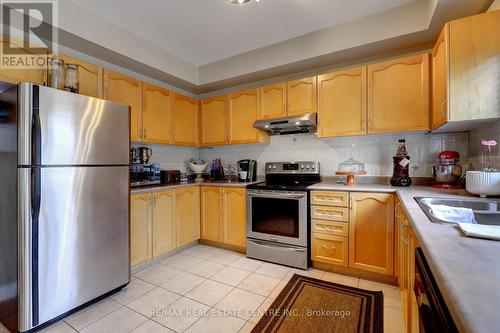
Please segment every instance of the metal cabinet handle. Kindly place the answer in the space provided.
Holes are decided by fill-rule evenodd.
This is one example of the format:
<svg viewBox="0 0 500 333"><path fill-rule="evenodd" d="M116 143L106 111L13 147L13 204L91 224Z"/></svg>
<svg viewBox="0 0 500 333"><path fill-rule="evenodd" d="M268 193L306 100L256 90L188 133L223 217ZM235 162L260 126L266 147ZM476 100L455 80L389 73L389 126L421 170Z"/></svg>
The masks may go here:
<svg viewBox="0 0 500 333"><path fill-rule="evenodd" d="M336 247L334 246L330 246L324 245L321 247L327 250L331 250L335 251L336 249Z"/></svg>
<svg viewBox="0 0 500 333"><path fill-rule="evenodd" d="M440 106L440 112L443 117L446 118L446 113L444 107L445 107L447 103L446 100L442 102Z"/></svg>

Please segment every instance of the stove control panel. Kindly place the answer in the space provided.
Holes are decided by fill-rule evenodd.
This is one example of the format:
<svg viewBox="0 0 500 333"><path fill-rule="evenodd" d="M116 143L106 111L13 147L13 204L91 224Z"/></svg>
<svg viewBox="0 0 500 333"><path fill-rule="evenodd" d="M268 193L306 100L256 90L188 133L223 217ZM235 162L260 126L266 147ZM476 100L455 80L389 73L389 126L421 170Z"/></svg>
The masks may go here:
<svg viewBox="0 0 500 333"><path fill-rule="evenodd" d="M290 162L268 162L265 166L265 170L266 174L320 174L320 163L311 161L292 161Z"/></svg>

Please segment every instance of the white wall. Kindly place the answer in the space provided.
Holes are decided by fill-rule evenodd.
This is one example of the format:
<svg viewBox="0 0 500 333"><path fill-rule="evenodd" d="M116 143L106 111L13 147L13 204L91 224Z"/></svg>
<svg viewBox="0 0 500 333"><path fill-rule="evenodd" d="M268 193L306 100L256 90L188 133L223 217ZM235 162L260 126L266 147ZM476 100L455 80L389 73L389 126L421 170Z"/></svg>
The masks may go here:
<svg viewBox="0 0 500 333"><path fill-rule="evenodd" d="M500 8L500 0L495 0L489 8L488 11L499 10Z"/></svg>
<svg viewBox="0 0 500 333"><path fill-rule="evenodd" d="M321 176L333 176L340 162L348 159L351 153L354 159L366 164L368 175L377 176L391 176L393 171L392 158L396 151L398 139L405 138L411 159L411 166L418 166L419 168L410 170L410 175L432 177L431 167L439 152L443 150L455 150L461 153L462 160L467 161L467 133L462 133L434 134L424 134L420 133L368 136L325 139L317 139L315 135L298 135L272 136L269 145L256 144L250 145L238 145L200 149L199 155L200 159L211 160L220 157L224 162L236 165L237 160L248 158L258 160L258 174L264 174L264 163L273 161L304 160L320 161L321 165Z"/></svg>

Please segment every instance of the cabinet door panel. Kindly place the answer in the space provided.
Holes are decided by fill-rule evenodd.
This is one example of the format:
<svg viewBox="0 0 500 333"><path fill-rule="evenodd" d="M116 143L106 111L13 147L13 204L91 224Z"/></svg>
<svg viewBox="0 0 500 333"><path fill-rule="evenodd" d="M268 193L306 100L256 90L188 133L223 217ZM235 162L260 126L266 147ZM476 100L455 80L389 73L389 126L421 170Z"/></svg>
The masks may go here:
<svg viewBox="0 0 500 333"><path fill-rule="evenodd" d="M434 129L446 123L448 118L448 28L449 24L446 24L437 41L431 55L432 59L432 105L431 128Z"/></svg>
<svg viewBox="0 0 500 333"><path fill-rule="evenodd" d="M321 191L311 191L311 204L315 205L328 206L347 207L349 198L348 192Z"/></svg>
<svg viewBox="0 0 500 333"><path fill-rule="evenodd" d="M173 114L173 142L175 145L192 146L198 146L199 142L199 116L198 101L194 99L175 93L174 92L173 108L172 106Z"/></svg>
<svg viewBox="0 0 500 333"><path fill-rule="evenodd" d="M198 186L189 188L176 190L176 211L177 233L177 247L183 246L199 239L200 237L200 190Z"/></svg>
<svg viewBox="0 0 500 333"><path fill-rule="evenodd" d="M394 197L392 194L372 193L363 193L359 192L350 194L350 198L352 207L350 212L349 239L349 266L352 267L389 275L393 275L394 227Z"/></svg>
<svg viewBox="0 0 500 333"><path fill-rule="evenodd" d="M368 65L367 69L368 83L368 134L395 132L429 130L429 55L427 54L412 56L384 62Z"/></svg>
<svg viewBox="0 0 500 333"><path fill-rule="evenodd" d="M131 251L131 265L134 266L143 262L151 258L152 256L150 243L151 241L150 214L149 193L144 194L131 195L131 214L130 219Z"/></svg>
<svg viewBox="0 0 500 333"><path fill-rule="evenodd" d="M79 80L79 94L85 95L98 98L103 98L103 68L93 64L82 61L78 59L63 55L59 55L58 58L62 60L67 64L78 64Z"/></svg>
<svg viewBox="0 0 500 333"><path fill-rule="evenodd" d="M223 217L223 229L224 243L246 248L246 190L243 188L224 188L223 197L224 212Z"/></svg>
<svg viewBox="0 0 500 333"><path fill-rule="evenodd" d="M154 198L153 219L153 258L173 250L176 246L175 206L175 191L172 190L157 192L153 193Z"/></svg>
<svg viewBox="0 0 500 333"><path fill-rule="evenodd" d="M317 98L317 91L316 87L317 83L317 78L315 77L306 78L287 82L287 115L292 116L303 115L301 114L316 112Z"/></svg>
<svg viewBox="0 0 500 333"><path fill-rule="evenodd" d="M254 128L253 125L257 119L260 112L260 96L258 88L246 91L229 95L228 110L229 108L229 138L231 144L236 144L260 142L262 132Z"/></svg>
<svg viewBox="0 0 500 333"><path fill-rule="evenodd" d="M318 137L329 137L359 135L366 134L366 115L367 111L366 102L366 67L362 67L341 71L318 76Z"/></svg>
<svg viewBox="0 0 500 333"><path fill-rule="evenodd" d="M143 141L145 142L161 144L167 144L171 143L171 129L172 125L171 121L172 93L167 90L147 83L143 83L143 137Z"/></svg>
<svg viewBox="0 0 500 333"><path fill-rule="evenodd" d="M24 81L31 82L39 84L44 84L47 77L48 67L44 65L44 68L34 69L12 69L0 68L0 81L4 81L12 83L17 84ZM23 41L11 37L9 42L11 46L21 49L23 49L19 51L28 56L34 55L32 51L23 48ZM0 40L2 43L2 50L6 47L8 42L4 36L0 33ZM48 63L48 52L44 56L46 65Z"/></svg>
<svg viewBox="0 0 500 333"><path fill-rule="evenodd" d="M222 216L223 212L222 205L221 188L217 187L201 187L201 239L222 242Z"/></svg>
<svg viewBox="0 0 500 333"><path fill-rule="evenodd" d="M104 98L113 101L131 106L131 141L139 142L142 141L142 82L140 81L111 71L105 70L104 73Z"/></svg>
<svg viewBox="0 0 500 333"><path fill-rule="evenodd" d="M260 119L267 119L285 117L286 115L286 83L281 83L260 88L261 94L261 108Z"/></svg>
<svg viewBox="0 0 500 333"><path fill-rule="evenodd" d="M201 112L202 136L202 145L223 145L228 143L227 105L227 95L218 97L206 99L201 102L202 108Z"/></svg>

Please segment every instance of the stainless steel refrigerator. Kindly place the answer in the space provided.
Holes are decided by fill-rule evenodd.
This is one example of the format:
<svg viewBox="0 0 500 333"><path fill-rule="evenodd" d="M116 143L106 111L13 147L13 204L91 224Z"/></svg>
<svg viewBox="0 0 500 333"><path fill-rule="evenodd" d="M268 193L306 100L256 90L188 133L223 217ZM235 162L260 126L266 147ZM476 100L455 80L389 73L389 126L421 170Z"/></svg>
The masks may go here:
<svg viewBox="0 0 500 333"><path fill-rule="evenodd" d="M58 319L126 285L130 280L129 217L129 184L130 108L124 105L28 83L21 83L2 91L0 101L0 322L11 330L24 332Z"/></svg>

